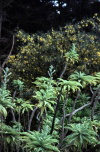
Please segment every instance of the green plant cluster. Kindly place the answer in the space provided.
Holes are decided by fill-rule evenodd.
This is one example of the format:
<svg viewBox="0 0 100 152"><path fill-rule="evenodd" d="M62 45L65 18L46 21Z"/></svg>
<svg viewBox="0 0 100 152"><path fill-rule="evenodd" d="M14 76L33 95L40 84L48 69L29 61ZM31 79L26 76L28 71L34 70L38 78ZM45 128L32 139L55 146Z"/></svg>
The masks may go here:
<svg viewBox="0 0 100 152"><path fill-rule="evenodd" d="M24 84L21 80L15 80L11 83L13 83L13 89L10 89L9 80L13 78L11 78L11 74L8 68L5 69L4 72L3 82L1 83L0 94L0 145L3 151L7 152L11 151L14 152L18 151L31 152L64 152L67 150L70 152L80 152L84 150L87 152L88 148L93 150L95 147L95 152L99 152L98 146L100 146L100 120L98 116L100 114L98 109L100 106L99 99L100 101L100 72L96 73L94 76L90 75L86 75L85 73L81 72L75 72L70 75L67 80L62 78L57 78L59 79L54 80L53 76L55 72L53 66L50 66L48 73L50 77L37 77L33 83L33 87L34 91L33 91L29 100L26 99L27 94L27 90ZM72 63L75 64L75 60L77 63L78 58L74 57ZM71 50L66 54L69 55ZM10 114L12 119L9 120ZM24 95L26 91L26 97Z"/></svg>

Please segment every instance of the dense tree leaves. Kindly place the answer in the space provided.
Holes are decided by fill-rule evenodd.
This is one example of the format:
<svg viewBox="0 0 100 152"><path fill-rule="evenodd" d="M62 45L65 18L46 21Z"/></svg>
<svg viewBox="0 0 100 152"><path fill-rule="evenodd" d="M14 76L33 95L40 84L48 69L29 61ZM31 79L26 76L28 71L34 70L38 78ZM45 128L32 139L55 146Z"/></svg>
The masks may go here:
<svg viewBox="0 0 100 152"><path fill-rule="evenodd" d="M75 69L79 71L83 71L88 74L90 73L93 74L93 73L98 71L99 73L100 57L100 50L99 52L100 45L100 41L98 33L99 33L100 29L100 18L99 18L96 13L91 19L86 19L79 22L75 24L68 24L64 27L59 29L59 31L53 30L50 31L46 33L38 33L30 35L20 30L17 34L18 41L19 41L21 45L19 47L19 53L15 55L10 56L9 62L13 69L11 70L15 71L15 73L14 77L16 77L16 79L19 75L25 82L25 83L29 83L34 80L37 76L46 76L48 75L47 70L48 70L48 66L52 65L55 67L56 71L55 78L59 77L63 74L60 73L65 69L63 68L67 68L67 72L66 70L64 77L68 77L72 71L75 71ZM72 46L73 43L73 48ZM75 58L75 63L74 61Z"/></svg>

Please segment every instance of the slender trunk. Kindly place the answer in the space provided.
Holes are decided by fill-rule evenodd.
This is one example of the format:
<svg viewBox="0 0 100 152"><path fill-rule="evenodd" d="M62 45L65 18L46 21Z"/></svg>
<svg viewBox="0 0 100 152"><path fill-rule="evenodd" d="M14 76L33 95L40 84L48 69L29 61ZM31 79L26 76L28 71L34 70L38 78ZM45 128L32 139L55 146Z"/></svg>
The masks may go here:
<svg viewBox="0 0 100 152"><path fill-rule="evenodd" d="M78 100L80 93L80 89L77 94L76 98L73 104L72 111L69 116L68 124L69 122L70 124L71 118L72 120L73 113L75 109L76 101ZM64 130L64 126L63 127L63 128L62 132L63 130L60 142L58 146L59 146L59 149L61 147L65 136L66 133L67 135L68 129L65 131ZM65 117L65 112L64 112L62 120L62 126L63 124L64 125Z"/></svg>
<svg viewBox="0 0 100 152"><path fill-rule="evenodd" d="M4 151L3 150L3 142L1 142L0 145L0 152ZM0 139L2 139L3 138L1 134Z"/></svg>
<svg viewBox="0 0 100 152"><path fill-rule="evenodd" d="M29 110L27 113L27 118L29 123Z"/></svg>
<svg viewBox="0 0 100 152"><path fill-rule="evenodd" d="M4 148L4 143L3 139L4 137L2 131L0 136L1 140L0 147L0 152L2 152L2 151ZM2 130L3 118L4 117L0 116L0 123L1 121L0 126L1 130Z"/></svg>
<svg viewBox="0 0 100 152"><path fill-rule="evenodd" d="M62 86L58 96L57 101L57 102L54 115L51 128L50 134L52 134L54 129L55 121L58 109L60 101L60 99L63 87ZM63 78L63 76L65 73L67 68L67 64L65 64L64 68L61 73L60 76L60 78Z"/></svg>
<svg viewBox="0 0 100 152"><path fill-rule="evenodd" d="M20 114L19 112L18 122L20 123Z"/></svg>
<svg viewBox="0 0 100 152"><path fill-rule="evenodd" d="M42 128L43 122L43 116L41 116L40 119L38 126L38 130L40 133Z"/></svg>
<svg viewBox="0 0 100 152"><path fill-rule="evenodd" d="M97 96L98 97L96 97L94 102L92 106L91 113L91 120L92 122L94 120L94 116L95 108L98 102L100 96L100 92L99 91Z"/></svg>
<svg viewBox="0 0 100 152"><path fill-rule="evenodd" d="M63 78L63 76L65 73L67 68L67 64L65 64L63 70L60 75L60 78Z"/></svg>
<svg viewBox="0 0 100 152"><path fill-rule="evenodd" d="M65 115L65 106L66 104L64 100L63 109L63 113L62 126L62 131L61 140L62 140L64 133L64 127Z"/></svg>
<svg viewBox="0 0 100 152"><path fill-rule="evenodd" d="M64 128L65 116L65 106L67 105L68 99L68 98L64 100L63 109L63 115L62 122L61 121L62 125L61 137L60 138L58 147L60 147L62 144L64 136L65 129Z"/></svg>
<svg viewBox="0 0 100 152"><path fill-rule="evenodd" d="M0 80L1 78L0 82L3 83L3 74L2 73L5 66L8 61L10 56L12 53L14 46L15 40L15 36L13 34L13 37L12 46L10 51L7 57L2 64L1 66L0 64Z"/></svg>
<svg viewBox="0 0 100 152"><path fill-rule="evenodd" d="M16 122L15 114L12 108L11 110L12 115L13 119L13 122ZM16 95L16 91L14 91L12 101L14 104L14 99Z"/></svg>
<svg viewBox="0 0 100 152"><path fill-rule="evenodd" d="M20 124L21 120L20 117L21 119L21 114L19 110L18 122L19 122L19 129L18 127L20 133Z"/></svg>
<svg viewBox="0 0 100 152"><path fill-rule="evenodd" d="M94 111L95 109L96 103L95 101L91 110L91 121L95 120L94 119Z"/></svg>
<svg viewBox="0 0 100 152"><path fill-rule="evenodd" d="M11 49L7 57L4 61L2 65L2 70L3 70L5 66L8 61L10 56L11 56L14 46L15 42L15 36L13 34L13 37Z"/></svg>
<svg viewBox="0 0 100 152"><path fill-rule="evenodd" d="M29 132L31 128L31 124L35 113L38 108L37 106L32 112L28 123L28 128Z"/></svg>
<svg viewBox="0 0 100 152"><path fill-rule="evenodd" d="M73 113L75 109L76 103L80 95L80 91L79 89L75 100L73 104L72 111L69 117L69 124L72 118L73 114Z"/></svg>
<svg viewBox="0 0 100 152"><path fill-rule="evenodd" d="M16 151L19 152L20 151L19 146L19 144L16 148Z"/></svg>
<svg viewBox="0 0 100 152"><path fill-rule="evenodd" d="M57 102L54 115L51 128L50 134L52 134L54 130L55 121L58 109L60 101L60 99L63 87L61 87L61 89L57 99Z"/></svg>
<svg viewBox="0 0 100 152"><path fill-rule="evenodd" d="M23 120L24 130L28 129L26 127L26 122L25 115L23 115Z"/></svg>
<svg viewBox="0 0 100 152"><path fill-rule="evenodd" d="M94 93L92 88L90 84L90 90L93 96L93 92Z"/></svg>
<svg viewBox="0 0 100 152"><path fill-rule="evenodd" d="M11 109L12 116L13 122L17 122L16 121L15 115L13 109Z"/></svg>

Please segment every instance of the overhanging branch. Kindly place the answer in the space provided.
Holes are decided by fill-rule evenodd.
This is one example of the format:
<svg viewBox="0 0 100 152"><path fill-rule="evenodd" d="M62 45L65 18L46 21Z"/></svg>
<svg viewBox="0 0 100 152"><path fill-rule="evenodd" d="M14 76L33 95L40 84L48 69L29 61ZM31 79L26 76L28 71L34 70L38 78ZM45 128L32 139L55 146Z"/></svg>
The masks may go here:
<svg viewBox="0 0 100 152"><path fill-rule="evenodd" d="M82 110L87 107L91 105L93 103L90 102L77 109L72 112L72 116L76 114L78 111ZM68 115L67 113L65 117L69 117L71 114L70 112Z"/></svg>

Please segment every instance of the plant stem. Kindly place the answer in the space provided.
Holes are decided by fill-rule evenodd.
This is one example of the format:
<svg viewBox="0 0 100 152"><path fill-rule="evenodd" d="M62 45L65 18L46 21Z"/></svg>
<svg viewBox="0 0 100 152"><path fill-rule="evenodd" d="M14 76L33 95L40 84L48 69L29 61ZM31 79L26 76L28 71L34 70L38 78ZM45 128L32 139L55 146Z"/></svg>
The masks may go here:
<svg viewBox="0 0 100 152"><path fill-rule="evenodd" d="M32 112L29 120L28 127L29 132L30 131L32 120L36 111L38 108L37 106Z"/></svg>
<svg viewBox="0 0 100 152"><path fill-rule="evenodd" d="M91 121L95 120L94 119L94 113L96 105L98 102L100 96L100 92L98 92L98 95L96 97L94 103L93 101L93 105L91 111Z"/></svg>
<svg viewBox="0 0 100 152"><path fill-rule="evenodd" d="M60 101L61 94L62 92L63 86L62 86L57 99L57 102L54 115L51 128L50 134L52 134L54 129L55 121L58 109ZM60 75L60 78L63 78L63 76L65 73L67 68L67 64L65 64L64 68Z"/></svg>
<svg viewBox="0 0 100 152"><path fill-rule="evenodd" d="M54 130L55 121L58 109L60 101L61 93L63 88L62 86L58 96L57 101L57 102L54 115L51 128L50 134L52 134Z"/></svg>
<svg viewBox="0 0 100 152"><path fill-rule="evenodd" d="M65 65L62 72L61 71L60 78L63 78L63 76L65 73L67 68L67 64L65 64Z"/></svg>
<svg viewBox="0 0 100 152"><path fill-rule="evenodd" d="M76 98L73 104L72 111L70 114L69 119L69 124L71 120L73 115L72 115L75 109L75 106L78 99L80 95L80 90L78 90Z"/></svg>

